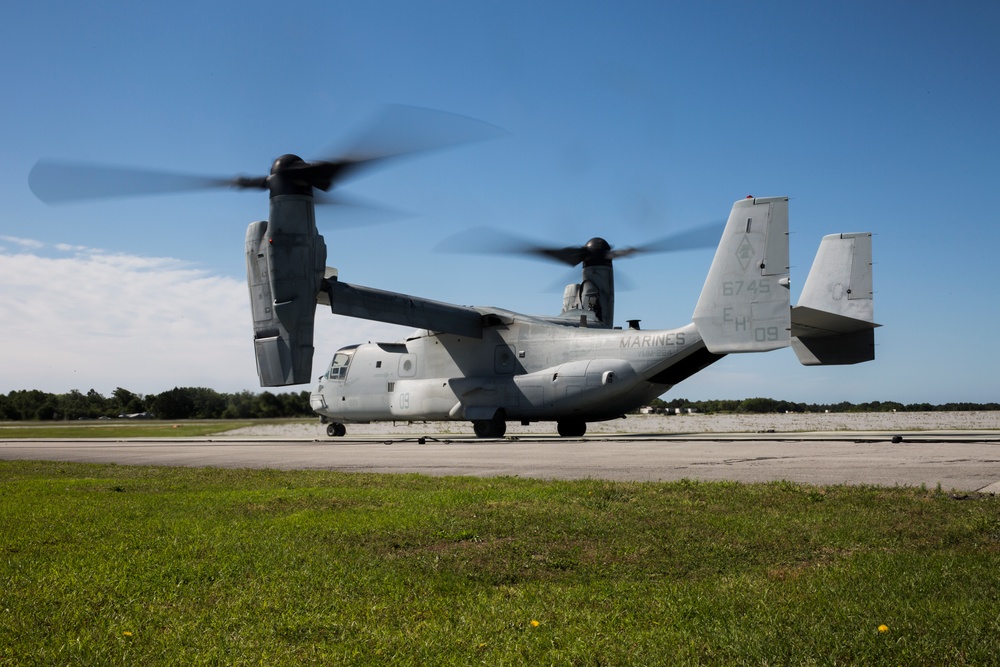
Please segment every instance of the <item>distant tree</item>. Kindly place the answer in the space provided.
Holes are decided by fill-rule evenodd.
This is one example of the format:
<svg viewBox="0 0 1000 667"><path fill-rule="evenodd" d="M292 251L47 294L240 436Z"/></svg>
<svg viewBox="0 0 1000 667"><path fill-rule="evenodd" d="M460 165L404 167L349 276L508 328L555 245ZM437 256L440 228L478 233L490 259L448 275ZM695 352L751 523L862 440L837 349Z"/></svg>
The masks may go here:
<svg viewBox="0 0 1000 667"><path fill-rule="evenodd" d="M58 413L56 399L53 395L36 390L11 391L6 398L4 410L5 418L13 420L27 420L52 419Z"/></svg>
<svg viewBox="0 0 1000 667"><path fill-rule="evenodd" d="M314 414L309 401L310 391L301 391L282 394L283 416L290 417L309 416Z"/></svg>
<svg viewBox="0 0 1000 667"><path fill-rule="evenodd" d="M13 400L6 395L0 395L0 420L21 420L21 413L15 406Z"/></svg>
<svg viewBox="0 0 1000 667"><path fill-rule="evenodd" d="M17 408L13 399L8 395L0 395L0 420L18 420L22 419L21 413ZM11 391L11 395L15 394Z"/></svg>
<svg viewBox="0 0 1000 667"><path fill-rule="evenodd" d="M121 414L133 414L145 412L146 408L143 402L142 397L124 388L117 387L112 394L114 409L116 415Z"/></svg>
<svg viewBox="0 0 1000 667"><path fill-rule="evenodd" d="M254 402L255 398L254 394L248 391L243 391L236 394L226 394L226 406L222 413L222 418L233 419L246 419L253 416Z"/></svg>
<svg viewBox="0 0 1000 667"><path fill-rule="evenodd" d="M153 399L151 407L153 414L158 418L170 420L191 418L194 413L194 402L188 389L176 387L158 395Z"/></svg>
<svg viewBox="0 0 1000 667"><path fill-rule="evenodd" d="M225 396L211 389L199 387L197 388L188 388L187 391L193 403L193 417L203 419L215 419L220 418L225 410L227 402Z"/></svg>
<svg viewBox="0 0 1000 667"><path fill-rule="evenodd" d="M684 398L676 398L666 402L664 408L669 412L674 412L677 408L684 409L692 406L691 402L688 399Z"/></svg>
<svg viewBox="0 0 1000 667"><path fill-rule="evenodd" d="M283 416L282 405L281 400L276 396L270 392L265 391L258 395L254 403L254 416L261 418L274 418Z"/></svg>
<svg viewBox="0 0 1000 667"><path fill-rule="evenodd" d="M736 400L719 399L700 402L695 406L702 412L708 413L731 412L739 412L742 401Z"/></svg>
<svg viewBox="0 0 1000 667"><path fill-rule="evenodd" d="M56 397L48 394L45 400L36 410L33 419L45 421L50 421L60 418L58 411L58 403Z"/></svg>
<svg viewBox="0 0 1000 667"><path fill-rule="evenodd" d="M63 420L74 420L90 418L90 404L86 396L82 394L79 390L74 389L69 392L59 396L59 406L58 410Z"/></svg>
<svg viewBox="0 0 1000 667"><path fill-rule="evenodd" d="M777 407L778 403L775 399L757 397L744 399L739 405L738 412L755 413L770 413L777 412Z"/></svg>
<svg viewBox="0 0 1000 667"><path fill-rule="evenodd" d="M112 402L94 389L93 388L88 391L86 396L88 411L88 418L96 418L102 416L110 416L113 411Z"/></svg>

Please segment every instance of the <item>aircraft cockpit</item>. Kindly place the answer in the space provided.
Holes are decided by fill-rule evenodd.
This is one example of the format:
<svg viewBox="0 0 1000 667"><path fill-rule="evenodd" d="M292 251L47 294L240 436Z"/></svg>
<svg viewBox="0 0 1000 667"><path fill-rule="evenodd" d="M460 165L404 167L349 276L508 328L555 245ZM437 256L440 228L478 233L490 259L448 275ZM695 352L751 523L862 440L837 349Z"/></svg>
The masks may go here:
<svg viewBox="0 0 1000 667"><path fill-rule="evenodd" d="M356 345L343 348L335 353L333 359L325 377L329 380L334 381L342 381L346 379L350 364L357 347Z"/></svg>

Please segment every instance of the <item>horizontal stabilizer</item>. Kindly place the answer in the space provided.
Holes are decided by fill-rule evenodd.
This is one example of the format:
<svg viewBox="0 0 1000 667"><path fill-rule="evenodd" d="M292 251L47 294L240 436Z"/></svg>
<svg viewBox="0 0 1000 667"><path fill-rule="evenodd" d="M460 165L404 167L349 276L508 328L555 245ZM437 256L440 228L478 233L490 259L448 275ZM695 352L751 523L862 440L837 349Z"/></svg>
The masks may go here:
<svg viewBox="0 0 1000 667"><path fill-rule="evenodd" d="M796 306L792 308L791 315L792 335L798 337L827 336L848 334L872 329L881 326L873 322L803 306Z"/></svg>
<svg viewBox="0 0 1000 667"><path fill-rule="evenodd" d="M788 346L790 337L790 302L788 284L788 199L784 197L739 200L733 207L694 314L693 319L709 351L716 354L765 351Z"/></svg>
<svg viewBox="0 0 1000 667"><path fill-rule="evenodd" d="M869 329L848 334L820 337L792 338L791 345L801 363L808 366L815 365L843 365L859 363L874 360L874 329Z"/></svg>
<svg viewBox="0 0 1000 667"><path fill-rule="evenodd" d="M824 237L804 286L799 304L791 309L791 323L792 347L803 365L828 365L860 363L874 359L874 329L879 326L873 322L872 249L870 233L831 234Z"/></svg>

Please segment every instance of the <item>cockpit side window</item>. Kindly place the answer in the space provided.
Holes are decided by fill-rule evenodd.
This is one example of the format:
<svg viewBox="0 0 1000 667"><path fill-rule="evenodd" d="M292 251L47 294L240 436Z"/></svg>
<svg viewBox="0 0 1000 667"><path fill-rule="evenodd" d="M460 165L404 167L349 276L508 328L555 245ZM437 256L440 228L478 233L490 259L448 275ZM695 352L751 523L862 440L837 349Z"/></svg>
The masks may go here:
<svg viewBox="0 0 1000 667"><path fill-rule="evenodd" d="M334 381L341 380L345 380L347 375L348 369L353 355L353 351L348 353L343 352L339 352L335 354L327 374L328 379Z"/></svg>

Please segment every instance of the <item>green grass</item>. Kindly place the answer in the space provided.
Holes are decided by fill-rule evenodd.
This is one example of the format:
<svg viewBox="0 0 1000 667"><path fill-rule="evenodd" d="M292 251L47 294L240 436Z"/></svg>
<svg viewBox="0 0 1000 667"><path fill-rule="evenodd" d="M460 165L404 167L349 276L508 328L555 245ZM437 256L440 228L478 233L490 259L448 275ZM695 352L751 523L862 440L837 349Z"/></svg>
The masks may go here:
<svg viewBox="0 0 1000 667"><path fill-rule="evenodd" d="M262 422L249 420L183 420L175 422L163 421L111 421L85 421L73 423L55 422L6 422L0 425L0 439L101 438L191 437L211 435L254 425ZM266 423L285 423L294 420L270 421Z"/></svg>
<svg viewBox="0 0 1000 667"><path fill-rule="evenodd" d="M936 490L864 487L812 487L795 484L548 482L512 478L490 479L363 475L315 471L185 469L4 461L0 466L0 665L281 665L285 664L518 665L787 665L995 665L1000 647L1000 501L988 495L957 499Z"/></svg>

